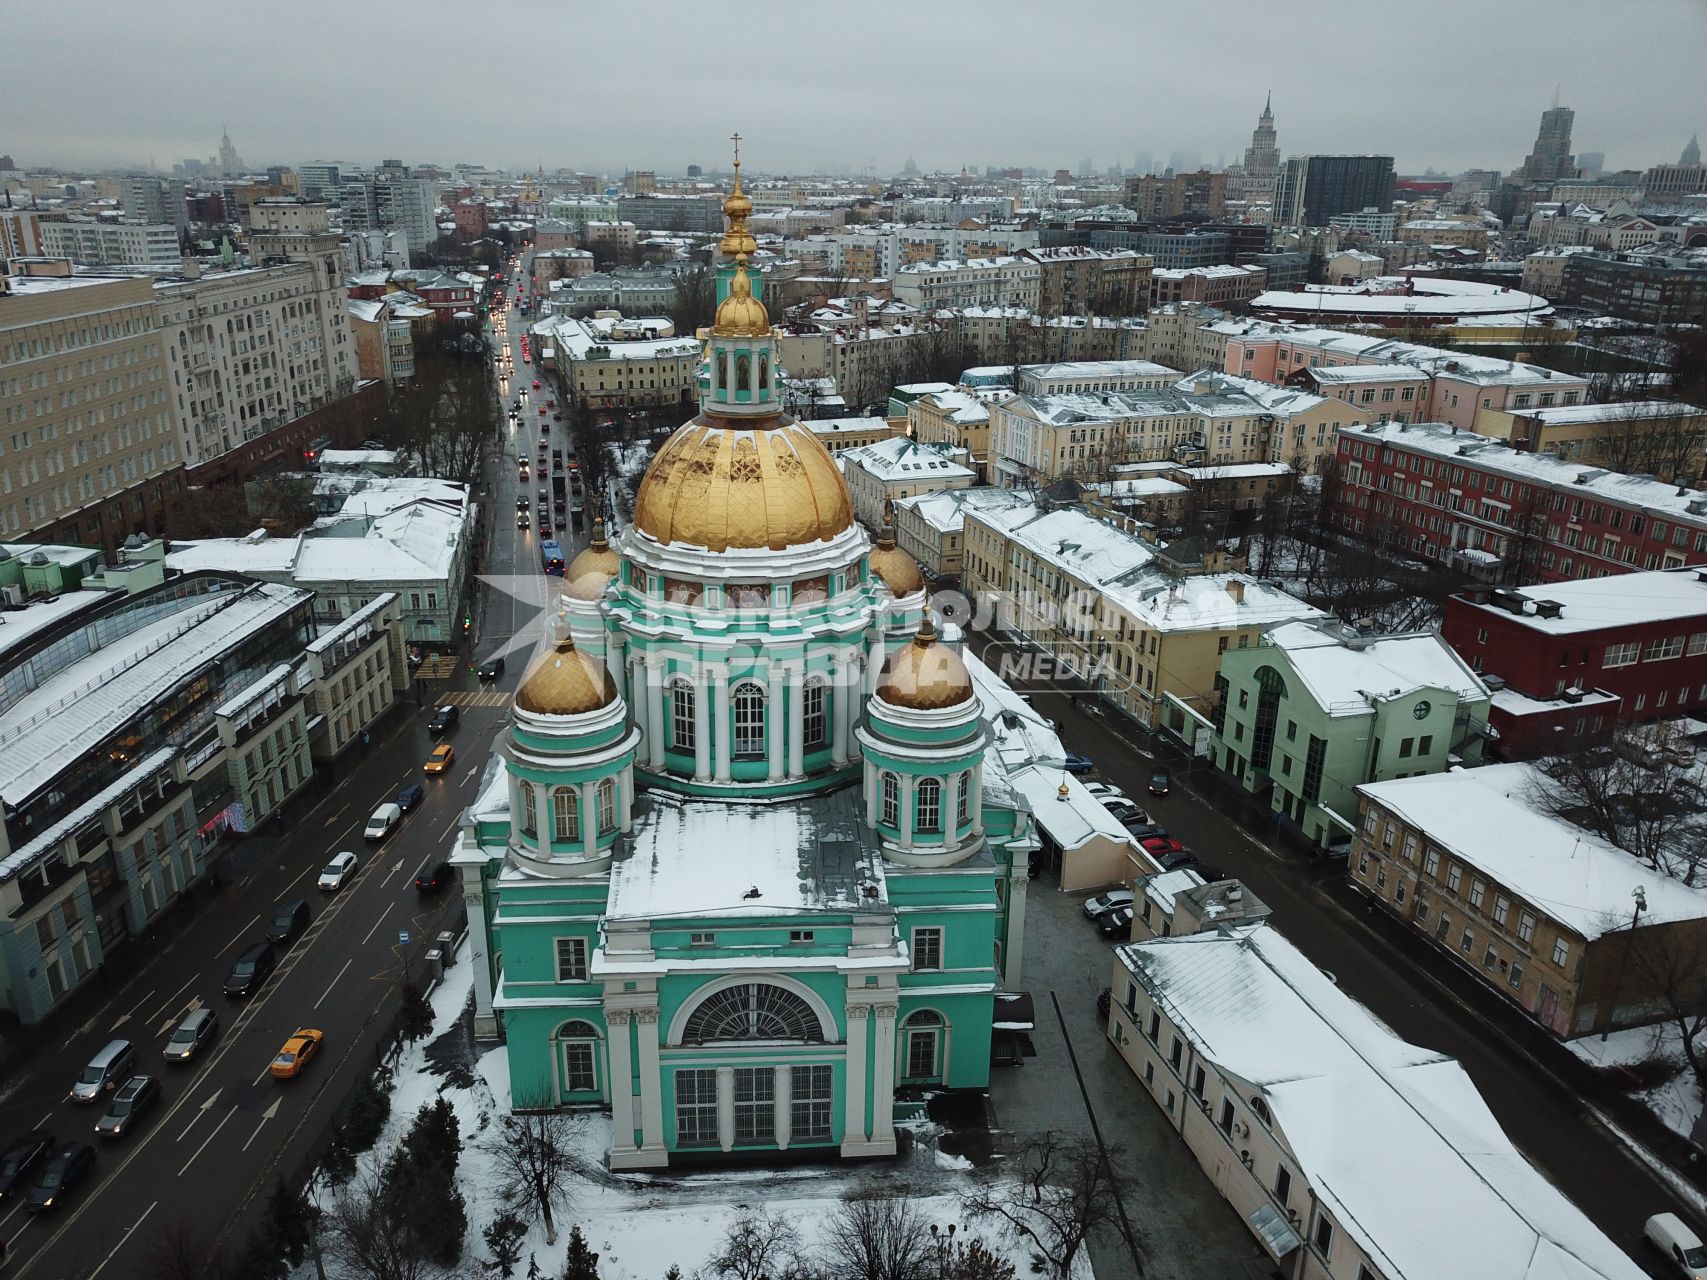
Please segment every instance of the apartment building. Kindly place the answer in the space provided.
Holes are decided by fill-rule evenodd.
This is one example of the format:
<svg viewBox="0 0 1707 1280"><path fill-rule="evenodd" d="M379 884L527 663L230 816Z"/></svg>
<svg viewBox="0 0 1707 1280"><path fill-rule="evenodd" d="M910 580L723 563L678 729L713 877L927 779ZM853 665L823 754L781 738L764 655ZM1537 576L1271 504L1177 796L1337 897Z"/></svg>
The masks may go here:
<svg viewBox="0 0 1707 1280"><path fill-rule="evenodd" d="M1150 278L1155 259L1128 249L1102 250L1077 245L1022 250L1018 258L1036 263L1040 269L1037 309L1042 315L1129 315L1143 313L1150 299Z"/></svg>
<svg viewBox="0 0 1707 1280"><path fill-rule="evenodd" d="M1004 511L1033 505L1030 496L1013 490L984 485L928 491L896 500L892 509L896 543L934 580L958 578L962 572L964 544L964 518L967 511Z"/></svg>
<svg viewBox="0 0 1707 1280"><path fill-rule="evenodd" d="M124 179L120 196L127 221L135 223L173 226L184 236L188 235L190 223L185 183L179 179L140 176Z"/></svg>
<svg viewBox="0 0 1707 1280"><path fill-rule="evenodd" d="M1251 922L1218 927L1116 947L1106 1033L1163 1116L1251 1232L1265 1272L1313 1280L1403 1280L1418 1277L1500 1277L1504 1280L1638 1280L1645 1273L1539 1173L1505 1135L1461 1066L1443 1054L1399 1040L1271 925Z"/></svg>
<svg viewBox="0 0 1707 1280"><path fill-rule="evenodd" d="M27 274L0 277L0 462L0 536L101 544L113 550L132 532L158 528L173 494L181 488L184 461L174 424L170 372L150 278L74 274L65 260L36 260L20 264Z"/></svg>
<svg viewBox="0 0 1707 1280"><path fill-rule="evenodd" d="M1251 301L1268 288L1268 272L1264 267L1239 265L1213 265L1184 268L1155 268L1150 275L1152 304L1159 306L1183 303L1201 303L1216 306L1234 306Z"/></svg>
<svg viewBox="0 0 1707 1280"><path fill-rule="evenodd" d="M1039 307L1041 270L1037 263L1020 257L1004 257L916 262L902 266L892 279L894 298L922 311L964 307L994 306L998 307L1015 306L1034 311Z"/></svg>
<svg viewBox="0 0 1707 1280"><path fill-rule="evenodd" d="M1489 690L1465 661L1436 633L1372 636L1330 620L1275 627L1251 646L1227 652L1214 679L1213 731L1208 740L1209 759L1253 798L1264 798L1279 822L1320 848L1330 848L1350 837L1356 785L1368 781L1441 772L1452 764L1480 759L1489 713Z"/></svg>
<svg viewBox="0 0 1707 1280"><path fill-rule="evenodd" d="M1229 570L1225 556L1184 543L1166 549L1076 506L1045 510L1033 504L1002 507L991 504L963 509L962 581L968 594L996 609L998 626L1051 658L1065 677L1082 681L1134 719L1193 744L1214 706L1216 674L1224 652L1250 647L1270 627L1321 616L1319 610L1277 588Z"/></svg>
<svg viewBox="0 0 1707 1280"><path fill-rule="evenodd" d="M148 224L125 222L42 221L38 224L43 255L50 257L66 258L84 265L114 265L177 268L183 259L178 228L168 223Z"/></svg>
<svg viewBox="0 0 1707 1280"><path fill-rule="evenodd" d="M898 435L877 443L841 452L837 458L852 501L855 518L872 530L888 522L892 503L916 494L972 487L977 476L970 468L954 461L947 451Z"/></svg>
<svg viewBox="0 0 1707 1280"><path fill-rule="evenodd" d="M576 405L585 409L676 406L690 404L697 395L699 370L704 358L700 343L692 337L662 336L618 336L630 332L607 321L580 320L564 316L541 322L532 329L535 348L541 361L553 361Z"/></svg>
<svg viewBox="0 0 1707 1280"><path fill-rule="evenodd" d="M1013 372L1012 389L1023 394L1037 395L1139 391L1165 388L1185 377L1182 370L1142 359L1101 361L1069 361L1019 366Z"/></svg>
<svg viewBox="0 0 1707 1280"><path fill-rule="evenodd" d="M1432 776L1360 785L1357 829L1347 862L1350 886L1456 965L1561 1040L1665 1019L1668 999L1699 1000L1701 988L1666 990L1667 956L1698 955L1707 937L1707 896L1557 816L1542 811L1535 798L1544 783L1532 765L1508 763Z"/></svg>
<svg viewBox="0 0 1707 1280"><path fill-rule="evenodd" d="M1491 750L1503 760L1520 760L1590 745L1606 737L1616 725L1684 714L1700 715L1707 699L1707 569L1690 567L1615 575L1525 588L1473 589L1447 598L1441 629L1443 637L1494 688L1490 725L1497 735Z"/></svg>
<svg viewBox="0 0 1707 1280"><path fill-rule="evenodd" d="M44 256L44 247L41 232L42 220L36 211L25 209L0 207L0 259L27 258Z"/></svg>
<svg viewBox="0 0 1707 1280"><path fill-rule="evenodd" d="M963 385L952 389L927 392L913 399L907 406L907 434L920 443L947 449L964 449L968 463L982 479L987 479L990 441L990 404L1006 399L1012 393L1004 388L991 387L970 389Z"/></svg>
<svg viewBox="0 0 1707 1280"><path fill-rule="evenodd" d="M1040 239L1035 227L984 223L970 220L963 225L943 226L890 224L849 229L836 234L784 240L784 256L822 262L829 273L857 279L893 278L902 266L909 263L1014 256L1019 250L1037 248Z"/></svg>
<svg viewBox="0 0 1707 1280"><path fill-rule="evenodd" d="M1170 305L1153 306L1145 318L1142 358L1182 370L1192 370L1223 367L1227 339L1209 326L1226 318L1225 312L1201 303L1182 303Z"/></svg>
<svg viewBox="0 0 1707 1280"><path fill-rule="evenodd" d="M1479 411L1476 420L1475 433L1508 442L1519 450L1548 453L1563 459L1648 474L1692 484L1700 479L1707 461L1707 409L1682 402L1649 400L1567 405L1542 408Z"/></svg>
<svg viewBox="0 0 1707 1280"><path fill-rule="evenodd" d="M1700 322L1707 309L1707 245L1682 248L1675 244L1650 244L1614 255L1595 253L1572 255L1563 265L1562 302L1600 313L1665 328Z"/></svg>
<svg viewBox="0 0 1707 1280"><path fill-rule="evenodd" d="M1340 481L1328 495L1328 517L1341 528L1496 581L1521 584L1553 582L1680 566L1707 557L1707 494L1640 475L1626 475L1540 453L1523 452L1443 423L1371 423L1337 432L1335 469Z"/></svg>

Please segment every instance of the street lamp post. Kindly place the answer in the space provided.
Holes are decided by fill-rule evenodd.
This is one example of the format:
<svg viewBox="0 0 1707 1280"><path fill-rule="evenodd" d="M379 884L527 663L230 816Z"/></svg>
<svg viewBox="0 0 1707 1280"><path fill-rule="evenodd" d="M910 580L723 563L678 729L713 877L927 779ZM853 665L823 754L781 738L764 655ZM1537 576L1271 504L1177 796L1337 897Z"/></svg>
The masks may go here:
<svg viewBox="0 0 1707 1280"><path fill-rule="evenodd" d="M1639 885L1632 892L1634 907L1632 921L1626 943L1613 981L1605 1015L1602 1021L1601 1042L1605 1042L1608 1038L1616 1011L1616 1004L1625 969L1627 965L1640 915L1646 909L1645 888Z"/></svg>

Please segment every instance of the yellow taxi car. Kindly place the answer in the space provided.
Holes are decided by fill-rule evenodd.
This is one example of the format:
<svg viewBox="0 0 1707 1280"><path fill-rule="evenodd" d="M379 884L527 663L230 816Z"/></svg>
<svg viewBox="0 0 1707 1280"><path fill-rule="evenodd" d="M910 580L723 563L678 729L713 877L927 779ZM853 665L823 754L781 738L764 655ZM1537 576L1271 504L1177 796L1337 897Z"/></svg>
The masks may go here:
<svg viewBox="0 0 1707 1280"><path fill-rule="evenodd" d="M454 747L447 743L442 743L435 747L425 763L424 768L427 773L434 774L441 774L447 771L455 759Z"/></svg>
<svg viewBox="0 0 1707 1280"><path fill-rule="evenodd" d="M298 1030L288 1038L268 1069L274 1078L294 1078L316 1057L324 1039L324 1033L318 1029L304 1028Z"/></svg>

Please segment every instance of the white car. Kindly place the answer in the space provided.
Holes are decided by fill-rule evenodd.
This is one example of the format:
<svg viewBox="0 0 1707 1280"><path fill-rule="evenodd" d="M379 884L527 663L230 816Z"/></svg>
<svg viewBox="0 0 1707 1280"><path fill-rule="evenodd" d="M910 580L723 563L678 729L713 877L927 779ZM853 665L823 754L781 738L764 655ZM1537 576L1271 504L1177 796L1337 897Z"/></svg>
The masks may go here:
<svg viewBox="0 0 1707 1280"><path fill-rule="evenodd" d="M1088 919L1093 919L1117 908L1123 907L1130 908L1134 904L1135 894L1131 889L1113 889L1086 899L1083 905L1084 914Z"/></svg>
<svg viewBox="0 0 1707 1280"><path fill-rule="evenodd" d="M323 870L318 879L318 889L325 891L335 891L341 888L354 874L358 865L356 856L352 852L344 851L337 854Z"/></svg>
<svg viewBox="0 0 1707 1280"><path fill-rule="evenodd" d="M1697 1280L1707 1280L1707 1248L1693 1230L1675 1214L1667 1212L1655 1215L1646 1221L1644 1232L1646 1240L1662 1257L1668 1266L1667 1274Z"/></svg>
<svg viewBox="0 0 1707 1280"><path fill-rule="evenodd" d="M402 822L402 809L395 803L385 803L376 808L364 830L364 839L371 842L384 840Z"/></svg>
<svg viewBox="0 0 1707 1280"><path fill-rule="evenodd" d="M1123 790L1108 783L1092 781L1082 784L1088 793L1100 799L1109 798L1127 799L1129 798Z"/></svg>

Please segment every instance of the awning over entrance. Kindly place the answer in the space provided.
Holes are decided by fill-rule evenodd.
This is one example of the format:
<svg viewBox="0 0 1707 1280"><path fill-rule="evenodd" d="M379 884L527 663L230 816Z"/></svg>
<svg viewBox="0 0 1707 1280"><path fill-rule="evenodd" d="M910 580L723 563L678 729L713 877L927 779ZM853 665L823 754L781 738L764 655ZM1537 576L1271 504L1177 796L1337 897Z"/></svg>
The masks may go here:
<svg viewBox="0 0 1707 1280"><path fill-rule="evenodd" d="M996 992L994 998L992 1031L1029 1031L1034 1029L1035 1017L1033 999L1028 992Z"/></svg>
<svg viewBox="0 0 1707 1280"><path fill-rule="evenodd" d="M1264 1203L1249 1216L1249 1224L1265 1249L1277 1261L1301 1245L1302 1241L1287 1219L1273 1204Z"/></svg>

